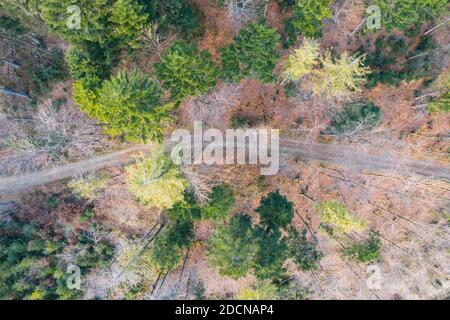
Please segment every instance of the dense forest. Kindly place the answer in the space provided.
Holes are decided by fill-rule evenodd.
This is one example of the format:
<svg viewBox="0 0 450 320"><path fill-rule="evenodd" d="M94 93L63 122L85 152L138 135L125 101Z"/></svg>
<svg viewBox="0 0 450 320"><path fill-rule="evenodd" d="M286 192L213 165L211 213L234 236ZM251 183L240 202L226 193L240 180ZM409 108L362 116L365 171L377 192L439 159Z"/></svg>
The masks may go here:
<svg viewBox="0 0 450 320"><path fill-rule="evenodd" d="M0 0L0 300L106 299L199 299L285 300L324 299L442 299L450 294L450 57L449 2L445 0L9 0ZM166 143L176 129L194 130L194 121L200 121L204 127L222 130L279 129L280 139L280 170L275 176L261 175L260 165L176 164Z"/></svg>

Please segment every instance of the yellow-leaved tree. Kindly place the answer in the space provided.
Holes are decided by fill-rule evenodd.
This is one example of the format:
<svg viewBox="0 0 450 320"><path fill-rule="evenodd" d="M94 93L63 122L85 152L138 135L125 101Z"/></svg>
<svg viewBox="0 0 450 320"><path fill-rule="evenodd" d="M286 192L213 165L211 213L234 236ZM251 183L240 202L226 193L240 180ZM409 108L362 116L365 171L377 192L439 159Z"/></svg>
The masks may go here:
<svg viewBox="0 0 450 320"><path fill-rule="evenodd" d="M433 83L432 88L434 90L433 95L436 96L428 105L427 108L428 112L432 114L445 114L450 112L450 72L448 71L439 76L437 80Z"/></svg>
<svg viewBox="0 0 450 320"><path fill-rule="evenodd" d="M285 80L291 81L295 81L299 80L306 75L311 73L316 65L318 64L318 60L320 52L318 43L315 40L305 39L301 47L295 50L288 58L284 65L283 70L283 76Z"/></svg>
<svg viewBox="0 0 450 320"><path fill-rule="evenodd" d="M251 287L244 288L239 292L238 299L241 300L277 300L280 298L278 292L277 287L269 281L265 280L266 281L259 281Z"/></svg>
<svg viewBox="0 0 450 320"><path fill-rule="evenodd" d="M330 200L332 201L318 203L316 208L322 223L328 227L332 228L332 231L338 235L343 233L347 233L351 231L356 231L360 232L367 229L367 223L361 219L352 214L346 207L344 203L334 200Z"/></svg>
<svg viewBox="0 0 450 320"><path fill-rule="evenodd" d="M110 181L111 180L109 176L105 174L91 174L91 175L75 178L69 181L67 185L72 191L76 195L82 198L89 200L94 200L100 197L102 193L105 189Z"/></svg>
<svg viewBox="0 0 450 320"><path fill-rule="evenodd" d="M135 197L139 202L148 207L156 207L162 209L169 209L176 203L183 200L183 194L188 184L182 175L179 167L175 166L168 155L164 151L161 146L155 149L148 158L143 156L136 163L126 167L126 182L127 188Z"/></svg>
<svg viewBox="0 0 450 320"><path fill-rule="evenodd" d="M366 82L366 78L371 72L369 67L364 66L363 62L365 57L364 55L349 56L345 51L339 58L333 59L330 51L327 51L322 58L321 61L322 68L314 70L312 80L311 78L313 92L317 95L324 97L340 97L347 96L353 92L358 91L360 85Z"/></svg>

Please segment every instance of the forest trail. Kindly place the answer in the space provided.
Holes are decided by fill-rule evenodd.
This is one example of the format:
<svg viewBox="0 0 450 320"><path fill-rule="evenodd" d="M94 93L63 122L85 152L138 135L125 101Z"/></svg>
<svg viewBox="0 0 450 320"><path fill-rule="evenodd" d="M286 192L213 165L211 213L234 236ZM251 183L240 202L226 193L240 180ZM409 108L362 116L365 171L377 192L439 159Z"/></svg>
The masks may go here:
<svg viewBox="0 0 450 320"><path fill-rule="evenodd" d="M347 169L360 171L389 172L394 175L407 175L411 176L416 175L450 182L450 164L445 164L430 160L419 160L400 156L387 150L375 152L373 148L368 148L367 146L352 144L353 145L315 143L286 139L280 139L280 151L283 156L287 154L296 156L303 160L307 160L311 161L315 160L333 164L342 165Z"/></svg>
<svg viewBox="0 0 450 320"><path fill-rule="evenodd" d="M41 185L66 179L76 175L100 169L110 165L124 165L133 162L134 157L132 156L142 152L151 150L154 146L150 144L146 145L136 145L129 148L108 154L96 156L92 158L48 169L46 169L36 172L0 178L0 196L17 193Z"/></svg>
<svg viewBox="0 0 450 320"><path fill-rule="evenodd" d="M296 157L300 160L307 161L319 161L339 165L351 170L381 172L388 172L394 175L398 174L405 175L418 175L450 182L450 165L431 161L417 160L396 155L387 151L375 153L362 146L354 145L331 144L307 142L287 139L280 139L280 161L282 166L285 156ZM41 185L66 179L75 175L97 170L110 165L125 165L131 163L139 152L152 150L153 145L136 145L129 148L106 155L100 155L93 158L32 173L0 178L0 196L17 193Z"/></svg>

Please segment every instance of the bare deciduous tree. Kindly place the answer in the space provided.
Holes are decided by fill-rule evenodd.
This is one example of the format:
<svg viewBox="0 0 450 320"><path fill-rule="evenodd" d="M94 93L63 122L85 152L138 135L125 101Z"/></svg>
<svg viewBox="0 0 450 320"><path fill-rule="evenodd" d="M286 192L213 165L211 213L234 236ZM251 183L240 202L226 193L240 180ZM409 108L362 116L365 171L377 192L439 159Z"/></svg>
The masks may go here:
<svg viewBox="0 0 450 320"><path fill-rule="evenodd" d="M2 142L0 146L0 174L23 172L49 167L59 163L66 163L71 156L91 156L94 152L109 146L108 139L101 132L101 128L85 116L69 101L59 106L52 97L40 102L36 110L32 112L26 108L15 111L12 106L6 106L4 102L0 107L0 121L2 125L0 131ZM7 101L2 98L2 102Z"/></svg>
<svg viewBox="0 0 450 320"><path fill-rule="evenodd" d="M202 121L207 126L218 128L221 128L227 125L226 120L229 116L229 112L238 102L242 88L240 85L232 84L225 84L219 86L209 93L191 100L186 105L188 114L186 115L186 119L192 123L194 121Z"/></svg>
<svg viewBox="0 0 450 320"><path fill-rule="evenodd" d="M197 201L202 204L206 204L210 199L210 195L213 187L211 183L207 181L206 177L201 177L199 173L195 171L192 166L184 166L182 169L183 174L189 183L189 189L194 195Z"/></svg>
<svg viewBox="0 0 450 320"><path fill-rule="evenodd" d="M175 36L175 33L171 36L161 31L157 23L154 23L143 29L140 38L141 46L142 48L147 47L151 47L155 49L157 54L161 55L165 48L171 43Z"/></svg>
<svg viewBox="0 0 450 320"><path fill-rule="evenodd" d="M259 14L263 12L264 9L268 2L267 0L225 0L225 4L230 18L237 27L241 27L256 18Z"/></svg>

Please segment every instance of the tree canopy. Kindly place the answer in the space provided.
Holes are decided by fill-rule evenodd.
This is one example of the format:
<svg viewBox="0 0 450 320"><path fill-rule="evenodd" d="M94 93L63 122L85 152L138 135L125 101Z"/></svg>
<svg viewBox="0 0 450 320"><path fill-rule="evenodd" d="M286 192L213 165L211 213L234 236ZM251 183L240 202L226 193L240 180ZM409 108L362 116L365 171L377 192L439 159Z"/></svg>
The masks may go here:
<svg viewBox="0 0 450 320"><path fill-rule="evenodd" d="M170 91L172 99L179 100L189 96L194 96L198 94L205 93L215 85L216 81L216 69L215 64L209 52L205 50L199 51L196 45L192 43L190 44L176 42L165 52L161 58L161 62L156 65L157 76L163 82L164 88Z"/></svg>
<svg viewBox="0 0 450 320"><path fill-rule="evenodd" d="M157 0L159 7L159 24L163 26L166 25L170 28L174 29L181 34L183 38L191 38L199 35L203 32L203 27L196 8L191 5L188 0Z"/></svg>
<svg viewBox="0 0 450 320"><path fill-rule="evenodd" d="M333 58L331 52L327 51L321 60L321 68L314 70L311 81L313 91L316 95L328 97L333 97L346 96L353 92L360 90L359 86L367 81L366 78L370 71L369 67L364 66L364 56L350 56L345 51L339 58Z"/></svg>
<svg viewBox="0 0 450 320"><path fill-rule="evenodd" d="M181 263L182 255L182 249L174 243L171 239L172 232L168 229L157 237L153 246L151 257L155 264L158 271L161 273L169 272L175 268Z"/></svg>
<svg viewBox="0 0 450 320"><path fill-rule="evenodd" d="M234 278L244 277L252 269L258 279L280 280L286 275L284 263L290 253L290 249L297 258L308 251L309 257L302 257L303 261L308 260L310 264L320 259L320 253L316 252L316 260L313 261L312 253L314 244L302 239L289 239L282 234L281 229L286 229L293 219L293 204L277 191L270 194L262 199L259 207L254 210L260 214L260 223L253 228L251 218L245 214L239 214L231 218L228 224L219 226L209 243L209 249L208 258L210 265L217 268L220 274ZM298 248L303 252L297 252Z"/></svg>
<svg viewBox="0 0 450 320"><path fill-rule="evenodd" d="M427 108L429 113L434 114L444 114L450 112L450 72L441 74L436 81L432 84L432 89L437 93L437 97L431 101Z"/></svg>
<svg viewBox="0 0 450 320"><path fill-rule="evenodd" d="M450 112L450 91L447 91L447 92L443 94L436 99L431 102L428 107L428 112L432 114L437 114L442 113L440 114L445 114Z"/></svg>
<svg viewBox="0 0 450 320"><path fill-rule="evenodd" d="M187 187L187 182L183 177L179 168L174 165L168 155L167 156L161 148L152 152L149 157L143 157L135 163L126 167L126 182L128 190L136 197L136 199L144 205L150 207L154 206L163 209L167 209L171 208L178 202L183 200L184 196L184 192Z"/></svg>
<svg viewBox="0 0 450 320"><path fill-rule="evenodd" d="M294 210L293 204L278 191L270 193L267 196L261 199L259 207L254 210L260 215L260 224L255 230L255 235L258 245L258 249L255 257L254 268L255 274L258 279L279 279L284 276L285 270L283 266L288 254L288 243L286 238L281 234L281 229L286 229L292 222Z"/></svg>
<svg viewBox="0 0 450 320"><path fill-rule="evenodd" d="M220 225L209 242L208 262L211 266L217 268L220 274L224 276L228 276L236 279L245 276L252 267L252 261L255 250L254 236L252 230L252 220L247 214L238 214L230 219L228 225Z"/></svg>
<svg viewBox="0 0 450 320"><path fill-rule="evenodd" d="M332 201L318 203L317 207L316 207L320 218L323 223L331 227L333 232L336 232L336 234L345 233L352 231L363 231L367 229L367 223L354 215L346 208L345 204L335 200L330 200Z"/></svg>
<svg viewBox="0 0 450 320"><path fill-rule="evenodd" d="M72 179L67 185L72 191L76 195L80 197L85 199L92 200L99 198L104 189L107 187L111 180L109 176L105 174L93 174L89 175L76 178Z"/></svg>
<svg viewBox="0 0 450 320"><path fill-rule="evenodd" d="M82 292L76 289L70 289L67 285L67 280L70 274L67 270L68 263L61 258L69 250L77 253L73 263L80 267L82 276L86 275L94 268L104 268L114 255L115 247L106 238L96 242L82 233L75 239L71 239L54 225L48 230L44 230L44 226L37 221L24 221L13 215L11 221L1 221L0 226L0 299L63 300L78 298ZM90 228L99 229L104 227L93 224Z"/></svg>
<svg viewBox="0 0 450 320"><path fill-rule="evenodd" d="M332 17L331 5L334 0L296 0L292 7L292 16L286 21L285 28L288 37L286 41L287 45L292 45L297 39L300 34L302 34L308 38L319 38L322 36L323 22L324 19Z"/></svg>
<svg viewBox="0 0 450 320"><path fill-rule="evenodd" d="M70 0L44 0L38 6L42 17L51 30L72 44L72 48L67 60L74 76L79 79L83 77L98 79L105 79L118 61L118 55L121 50L136 46L141 30L148 21L148 16L144 11L144 7L136 0L80 0L76 4L80 9L80 26L68 27L68 22L71 18L72 13L67 10L74 3Z"/></svg>
<svg viewBox="0 0 450 320"><path fill-rule="evenodd" d="M314 68L318 63L318 59L320 54L318 42L309 39L305 39L301 47L293 51L293 52L288 58L283 67L283 77L287 80L291 81L295 81L300 80L304 76L312 73Z"/></svg>
<svg viewBox="0 0 450 320"><path fill-rule="evenodd" d="M158 142L162 141L164 130L164 125L169 123L170 119L170 104L164 105L160 99L161 91L157 83L144 74L138 71L130 71L124 70L103 83L99 90L94 92L85 87L83 81L78 81L74 87L74 94L75 100L88 115L95 118L104 124L104 132L114 137L123 137L125 140L135 142L144 142L149 140Z"/></svg>
<svg viewBox="0 0 450 320"><path fill-rule="evenodd" d="M226 218L232 209L234 205L235 201L232 188L228 185L223 184L213 188L213 190L210 196L210 201L205 205L201 207L202 215L202 219L220 219Z"/></svg>
<svg viewBox="0 0 450 320"><path fill-rule="evenodd" d="M237 81L247 76L253 77L261 80L265 82L270 82L275 79L272 73L279 58L278 48L280 36L275 29L267 27L261 24L253 23L241 30L235 38L235 42L229 46L221 49L222 56L221 59L221 76L228 81Z"/></svg>
<svg viewBox="0 0 450 320"><path fill-rule="evenodd" d="M171 221L197 221L202 219L202 212L200 206L196 203L193 195L189 192L185 192L183 200L176 203L172 208L167 211L169 217Z"/></svg>
<svg viewBox="0 0 450 320"><path fill-rule="evenodd" d="M347 104L344 109L337 112L333 115L331 124L325 131L326 133L338 135L352 135L364 130L370 130L377 125L380 120L381 116L380 108L376 106L372 103L367 101L360 101Z"/></svg>
<svg viewBox="0 0 450 320"><path fill-rule="evenodd" d="M261 228L257 228L255 232L255 236L257 240L258 247L254 261L254 273L258 279L264 279L279 280L285 275L286 271L284 267L284 263L287 257L288 249L287 239L283 237L280 231L264 230Z"/></svg>
<svg viewBox="0 0 450 320"><path fill-rule="evenodd" d="M360 86L367 82L367 78L371 71L370 67L364 64L366 55L362 54L357 54L350 56L346 51L340 55L333 54L329 49L322 55L320 55L318 44L311 40L306 39L301 47L293 51L284 64L283 73L284 79L293 82L306 78L300 84L307 90L312 90L313 93L324 98L341 97L346 97L353 93L361 90Z"/></svg>
<svg viewBox="0 0 450 320"><path fill-rule="evenodd" d="M344 250L344 255L348 256L359 262L366 263L379 260L380 254L380 248L381 242L378 236L371 236L366 240L362 243L357 243L345 249Z"/></svg>
<svg viewBox="0 0 450 320"><path fill-rule="evenodd" d="M393 29L397 29L401 31L405 31L409 28L420 24L424 21L429 21L438 16L444 11L448 5L448 0L376 0L371 4L379 6L382 14L382 26L389 31Z"/></svg>
<svg viewBox="0 0 450 320"><path fill-rule="evenodd" d="M317 249L318 242L316 239L309 241L306 236L307 232L305 229L300 233L293 227L289 229L288 248L289 246L289 255L301 270L306 271L310 270L314 270L318 268L318 264L322 257L323 257L323 253Z"/></svg>
<svg viewBox="0 0 450 320"><path fill-rule="evenodd" d="M276 300L280 298L277 286L267 280L263 281L258 281L254 286L242 289L239 294L238 299L241 300Z"/></svg>
<svg viewBox="0 0 450 320"><path fill-rule="evenodd" d="M135 45L140 31L148 20L148 16L144 11L143 7L137 0L83 0L77 1L76 5L80 7L81 11L81 24L80 28L68 28L67 23L70 19L72 13L68 12L67 8L75 3L70 0L44 0L39 6L42 17L51 30L65 39L75 45L88 42L97 44L104 49L111 49L111 46L116 46L122 48Z"/></svg>
<svg viewBox="0 0 450 320"><path fill-rule="evenodd" d="M281 228L285 228L291 223L293 216L294 211L293 204L287 200L287 198L279 193L279 191L270 193L267 197L264 197L261 201L259 207L254 210L259 213L262 225L269 229L278 231Z"/></svg>

